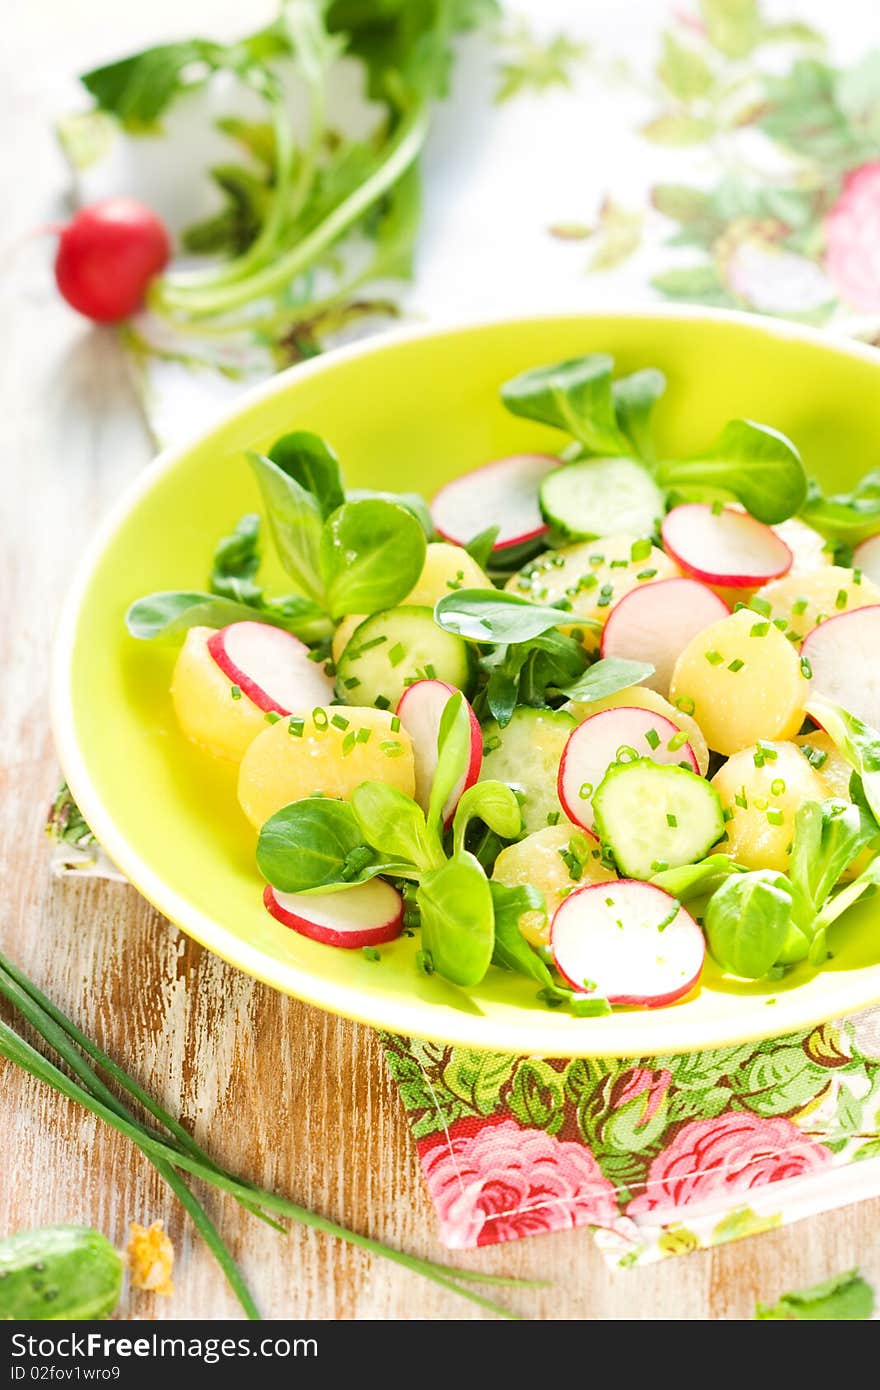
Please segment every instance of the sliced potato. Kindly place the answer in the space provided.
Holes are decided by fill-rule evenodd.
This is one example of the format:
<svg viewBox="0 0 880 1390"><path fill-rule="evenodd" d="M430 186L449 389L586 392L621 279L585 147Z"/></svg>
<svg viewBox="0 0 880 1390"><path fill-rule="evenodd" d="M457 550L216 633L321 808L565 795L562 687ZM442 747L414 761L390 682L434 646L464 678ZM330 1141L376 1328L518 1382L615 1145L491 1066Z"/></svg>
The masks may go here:
<svg viewBox="0 0 880 1390"><path fill-rule="evenodd" d="M492 582L480 567L462 547L446 542L432 542L427 545L422 571L414 587L401 601L401 605L427 606L433 608L440 598L453 591L463 588L493 588ZM332 659L337 662L354 632L367 615L351 614L342 619L332 639Z"/></svg>
<svg viewBox="0 0 880 1390"><path fill-rule="evenodd" d="M796 812L805 801L822 801L828 794L822 779L792 742L762 742L761 746L748 747L733 755L711 781L718 792L725 812L728 842L724 847L737 862L751 869L767 868L785 871L789 865Z"/></svg>
<svg viewBox="0 0 880 1390"><path fill-rule="evenodd" d="M523 567L505 586L508 591L542 604L554 604L564 599L569 600L574 618L588 618L604 625L613 604L640 584L681 575L678 567L664 552L653 546L643 555L646 543L633 536L619 535L582 542L543 554ZM581 639L589 652L599 650L600 630L591 628L580 629L575 621L566 631L581 633Z"/></svg>
<svg viewBox="0 0 880 1390"><path fill-rule="evenodd" d="M520 921L520 930L527 941L536 946L548 944L551 918L568 892L589 882L602 882L615 879L617 874L602 863L599 845L569 821L539 830L501 851L496 860L492 876L496 881L512 886L530 884L544 894L546 917L537 911L524 914ZM574 857L583 865L580 879L572 878L570 866L562 857L569 849L573 837L577 837L576 848L581 852Z"/></svg>
<svg viewBox="0 0 880 1390"><path fill-rule="evenodd" d="M390 712L364 707L332 706L316 709L300 723L285 716L264 730L252 743L243 757L239 773L238 798L246 816L257 829L281 807L317 793L346 800L364 780L380 780L412 797L415 787L414 759L410 737Z"/></svg>
<svg viewBox="0 0 880 1390"><path fill-rule="evenodd" d="M786 577L802 576L830 566L833 561L833 552L822 535L797 517L792 517L771 527L775 532L788 546L793 556L792 566Z"/></svg>
<svg viewBox="0 0 880 1390"><path fill-rule="evenodd" d="M865 577L853 570L834 565L829 565L808 574L791 574L767 584L757 591L757 597L771 604L771 618L787 621L786 633L801 640L828 617L880 603L880 588Z"/></svg>
<svg viewBox="0 0 880 1390"><path fill-rule="evenodd" d="M664 716L686 735L696 757L700 773L705 776L709 763L709 749L702 731L694 718L677 709L658 692L644 686L631 686L591 703L570 701L564 706L579 723L594 714L606 709L620 706L644 709Z"/></svg>
<svg viewBox="0 0 880 1390"><path fill-rule="evenodd" d="M218 757L238 762L255 737L267 728L264 711L241 693L237 699L233 695L233 684L210 654L207 644L216 629L208 627L192 627L187 633L173 672L171 697L178 722L186 738Z"/></svg>
<svg viewBox="0 0 880 1390"><path fill-rule="evenodd" d="M799 653L771 622L751 610L743 609L701 631L691 642L675 664L669 695L673 705L696 718L711 749L729 756L763 739L789 739L798 732L804 717L804 705L809 695L809 684L801 670Z"/></svg>

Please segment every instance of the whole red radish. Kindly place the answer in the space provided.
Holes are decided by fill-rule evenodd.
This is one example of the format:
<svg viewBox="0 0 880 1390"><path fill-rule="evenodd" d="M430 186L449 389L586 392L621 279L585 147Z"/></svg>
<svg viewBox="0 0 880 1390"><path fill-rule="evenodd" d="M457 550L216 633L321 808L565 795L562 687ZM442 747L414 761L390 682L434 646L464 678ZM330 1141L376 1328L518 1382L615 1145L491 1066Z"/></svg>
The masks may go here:
<svg viewBox="0 0 880 1390"><path fill-rule="evenodd" d="M116 197L102 200L80 210L61 231L55 263L56 282L63 297L78 312L97 322L114 322L126 318L142 307L149 281L163 270L171 255L170 237L161 219L148 207L132 198Z"/></svg>

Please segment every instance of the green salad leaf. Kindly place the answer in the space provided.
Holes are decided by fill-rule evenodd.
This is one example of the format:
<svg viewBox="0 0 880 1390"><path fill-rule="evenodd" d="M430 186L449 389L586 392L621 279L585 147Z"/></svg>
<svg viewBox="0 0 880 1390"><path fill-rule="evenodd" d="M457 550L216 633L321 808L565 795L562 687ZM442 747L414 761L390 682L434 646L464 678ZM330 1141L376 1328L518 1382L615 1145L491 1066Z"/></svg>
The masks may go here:
<svg viewBox="0 0 880 1390"><path fill-rule="evenodd" d="M477 781L463 793L456 809L453 824L454 846L457 852L464 848L465 836L471 821L478 817L493 832L503 840L514 841L522 832L522 815L519 803L513 790L504 783L496 780Z"/></svg>
<svg viewBox="0 0 880 1390"><path fill-rule="evenodd" d="M880 468L865 474L850 492L825 496L815 482L811 486L809 496L800 513L803 520L830 539L854 546L880 532Z"/></svg>
<svg viewBox="0 0 880 1390"><path fill-rule="evenodd" d="M608 657L597 661L575 681L559 688L561 694L578 703L590 703L604 698L621 690L639 684L655 673L652 664Z"/></svg>
<svg viewBox="0 0 880 1390"><path fill-rule="evenodd" d="M628 452L629 442L618 426L612 389L613 358L598 353L528 370L502 385L501 396L504 405L514 414L558 428L571 435L591 452L600 455L623 455Z"/></svg>
<svg viewBox="0 0 880 1390"><path fill-rule="evenodd" d="M325 439L309 431L295 431L279 437L268 452L268 458L314 499L324 520L344 503L345 497L338 458Z"/></svg>
<svg viewBox="0 0 880 1390"><path fill-rule="evenodd" d="M493 525L478 533L470 540L465 548L467 552L475 562L484 570L488 568L495 543L500 532L500 526Z"/></svg>
<svg viewBox="0 0 880 1390"><path fill-rule="evenodd" d="M491 879L489 885L493 900L495 931L492 963L510 971L530 977L543 987L554 989L554 982L548 967L522 934L519 923L524 913L537 911L546 913L543 894L531 885L507 885Z"/></svg>
<svg viewBox="0 0 880 1390"><path fill-rule="evenodd" d="M765 977L779 959L788 936L792 904L791 884L785 874L770 870L757 870L728 877L711 897L705 917L705 930L710 952L723 969L741 978L758 979Z"/></svg>
<svg viewBox="0 0 880 1390"><path fill-rule="evenodd" d="M458 851L444 864L423 877L418 890L418 901L422 925L422 943L424 951L429 954L435 970L453 983L470 988L483 980L492 959L494 944L494 916L493 899L488 881L478 861L468 851Z"/></svg>
<svg viewBox="0 0 880 1390"><path fill-rule="evenodd" d="M350 804L318 796L312 796L290 804L277 812L264 823L259 834L256 857L259 870L271 885L281 891L294 893L325 890L348 885L374 875L384 869L374 848L366 843L359 821Z"/></svg>
<svg viewBox="0 0 880 1390"><path fill-rule="evenodd" d="M822 697L813 695L807 705L805 710L826 732L860 778L866 802L880 824L880 734L840 706Z"/></svg>
<svg viewBox="0 0 880 1390"><path fill-rule="evenodd" d="M369 842L386 860L410 863L421 869L436 867L443 862L444 857L440 840L429 831L424 812L416 802L397 788L379 781L365 781L354 791L350 805L359 825L368 831Z"/></svg>
<svg viewBox="0 0 880 1390"><path fill-rule="evenodd" d="M726 495L734 497L756 518L768 524L778 523L793 515L802 507L807 495L807 479L800 456L793 443L777 430L749 420L732 420L725 426L715 444L693 459L661 461L657 467L656 478L661 486L687 496Z"/></svg>
<svg viewBox="0 0 880 1390"><path fill-rule="evenodd" d="M589 620L574 619L560 608L535 604L519 596L500 590L476 589L460 589L443 596L437 603L434 610L435 620L441 628L475 642L502 644L522 643L535 639L554 627L574 623L580 626L598 628L599 624Z"/></svg>
<svg viewBox="0 0 880 1390"><path fill-rule="evenodd" d="M371 499L346 502L328 517L319 538L319 569L326 606L331 616L338 619L350 613L372 613L395 606L410 592L421 574L426 554L425 533L419 521L405 508L388 501Z"/></svg>
<svg viewBox="0 0 880 1390"><path fill-rule="evenodd" d="M323 518L319 502L301 483L270 457L251 452L247 456L259 484L278 556L286 572L303 594L322 606L323 592L319 563Z"/></svg>
<svg viewBox="0 0 880 1390"><path fill-rule="evenodd" d="M262 589L253 581L260 565L260 516L251 512L242 517L230 535L222 538L215 547L211 577L211 589L214 593L245 604L259 604L262 600Z"/></svg>
<svg viewBox="0 0 880 1390"><path fill-rule="evenodd" d="M856 1269L851 1269L811 1287L786 1293L773 1305L757 1304L755 1320L868 1320L872 1318L875 1306L874 1290Z"/></svg>
<svg viewBox="0 0 880 1390"><path fill-rule="evenodd" d="M656 368L645 368L612 382L612 398L618 426L637 457L645 461L653 461L655 454L651 425L654 406L666 390L666 376Z"/></svg>

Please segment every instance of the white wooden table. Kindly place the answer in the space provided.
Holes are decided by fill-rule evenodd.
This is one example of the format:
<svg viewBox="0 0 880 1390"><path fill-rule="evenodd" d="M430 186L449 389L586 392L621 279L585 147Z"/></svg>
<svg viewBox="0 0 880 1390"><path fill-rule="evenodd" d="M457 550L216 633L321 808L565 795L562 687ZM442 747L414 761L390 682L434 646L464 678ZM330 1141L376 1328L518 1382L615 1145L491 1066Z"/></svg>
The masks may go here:
<svg viewBox="0 0 880 1390"><path fill-rule="evenodd" d="M5 164L0 290L4 342L0 405L4 434L0 588L3 796L0 812L0 943L53 998L188 1124L222 1163L364 1231L409 1250L445 1259L401 1106L382 1066L380 1047L370 1031L286 999L230 969L173 929L126 885L50 880L41 822L58 777L47 720L47 668L54 617L72 567L98 518L148 459L150 446L113 332L92 330L60 304L48 274L46 247L21 235L58 215L66 181L49 124L68 102L64 76L162 37L217 31L241 8L228 0L154 0L142 10L110 0L14 0L6 21L0 108ZM470 1266L554 1280L552 1289L506 1297L527 1318L749 1318L756 1302L859 1263L880 1286L880 1200L730 1245L637 1271L608 1272L586 1231L539 1237L461 1257ZM175 1296L128 1295L125 1316L215 1318L239 1315L217 1267L148 1165L126 1142L86 1115L0 1063L0 1233L54 1221L85 1222L122 1244L130 1220L164 1219L178 1251ZM216 1195L207 1197L268 1318L457 1318L481 1315L469 1305L407 1273L300 1228L285 1240Z"/></svg>

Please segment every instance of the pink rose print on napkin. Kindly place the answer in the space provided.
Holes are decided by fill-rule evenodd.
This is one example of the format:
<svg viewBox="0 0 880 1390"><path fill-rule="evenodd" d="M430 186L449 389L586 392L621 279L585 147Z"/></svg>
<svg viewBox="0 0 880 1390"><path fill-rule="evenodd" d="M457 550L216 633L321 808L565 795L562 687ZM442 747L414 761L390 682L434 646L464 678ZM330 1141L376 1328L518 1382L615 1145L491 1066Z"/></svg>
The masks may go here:
<svg viewBox="0 0 880 1390"><path fill-rule="evenodd" d="M693 1121L685 1124L672 1141L651 1163L644 1192L631 1201L626 1208L627 1217L637 1217L657 1209L684 1206L808 1173L831 1162L832 1155L822 1144L802 1134L789 1119L781 1117L764 1118L748 1112L730 1112L720 1117Z"/></svg>
<svg viewBox="0 0 880 1390"><path fill-rule="evenodd" d="M825 267L841 299L854 309L865 312L880 312L880 161L872 161L854 170L846 176L840 196L824 221L826 248Z"/></svg>
<svg viewBox="0 0 880 1390"><path fill-rule="evenodd" d="M602 1173L592 1154L578 1143L558 1140L542 1130L522 1128L512 1119L480 1121L465 1118L419 1145L425 1182L439 1215L444 1243L450 1248L464 1249L587 1224L612 1227L619 1217L614 1186Z"/></svg>

